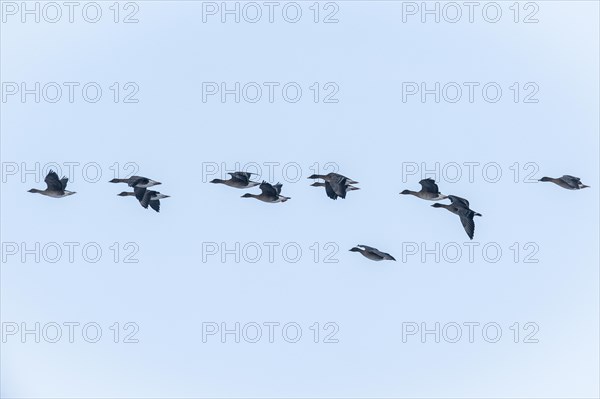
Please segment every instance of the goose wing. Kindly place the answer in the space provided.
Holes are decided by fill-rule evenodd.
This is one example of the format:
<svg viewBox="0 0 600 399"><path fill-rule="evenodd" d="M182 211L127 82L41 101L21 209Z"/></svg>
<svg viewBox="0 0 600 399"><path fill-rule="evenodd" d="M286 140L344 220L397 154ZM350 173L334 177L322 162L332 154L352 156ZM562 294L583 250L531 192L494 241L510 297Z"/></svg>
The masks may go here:
<svg viewBox="0 0 600 399"><path fill-rule="evenodd" d="M435 194L439 194L439 189L437 185L433 179L429 178L419 181L419 183L422 187L422 191L429 192Z"/></svg>
<svg viewBox="0 0 600 399"><path fill-rule="evenodd" d="M276 190L278 196L281 192L282 184L278 182L277 184L272 187Z"/></svg>
<svg viewBox="0 0 600 399"><path fill-rule="evenodd" d="M232 172L228 173L232 178L234 180L240 181L240 182L245 184L246 186L249 182L250 177L253 173L245 172L235 172L231 173Z"/></svg>
<svg viewBox="0 0 600 399"><path fill-rule="evenodd" d="M65 190L67 186L68 178L64 177L60 180L61 185L63 190Z"/></svg>
<svg viewBox="0 0 600 399"><path fill-rule="evenodd" d="M138 176L131 176L128 180L127 184L131 187L136 187L139 185L146 185L149 183L149 179L144 177Z"/></svg>
<svg viewBox="0 0 600 399"><path fill-rule="evenodd" d="M50 191L61 191L63 190L63 186L56 173L52 170L50 170L44 180L47 185L47 189Z"/></svg>
<svg viewBox="0 0 600 399"><path fill-rule="evenodd" d="M334 200L335 200L339 197L338 196L335 191L332 187L330 183L327 181L325 181L325 190L328 197Z"/></svg>
<svg viewBox="0 0 600 399"><path fill-rule="evenodd" d="M330 181L330 185L332 189L338 197L345 198L346 194L347 178L345 177L340 177L340 178Z"/></svg>
<svg viewBox="0 0 600 399"><path fill-rule="evenodd" d="M160 201L158 200L153 200L149 201L149 206L154 210L157 212L160 212Z"/></svg>
<svg viewBox="0 0 600 399"><path fill-rule="evenodd" d="M474 235L475 226L474 223L474 212L466 209L461 209L458 214L460 218L462 224L466 232L470 239L473 239Z"/></svg>
<svg viewBox="0 0 600 399"><path fill-rule="evenodd" d="M376 248L364 245L359 245L359 247L363 247L364 249L372 254L377 256L383 259L390 260L396 260L389 254L379 250Z"/></svg>
<svg viewBox="0 0 600 399"><path fill-rule="evenodd" d="M147 190L146 188L134 187L134 194L137 200L141 203L145 195Z"/></svg>
<svg viewBox="0 0 600 399"><path fill-rule="evenodd" d="M149 204L150 204L152 196L153 196L158 193L157 192L150 190L146 190L142 199L143 200L140 200L141 205L145 208L148 208Z"/></svg>
<svg viewBox="0 0 600 399"><path fill-rule="evenodd" d="M580 178L569 175L564 175L560 178L571 187L575 188L579 188L579 184L581 183Z"/></svg>
<svg viewBox="0 0 600 399"><path fill-rule="evenodd" d="M451 195L448 196L448 197L453 205L454 205L458 207L464 207L469 208L469 201L463 198L457 196Z"/></svg>
<svg viewBox="0 0 600 399"><path fill-rule="evenodd" d="M272 197L277 197L278 193L276 189L270 184L264 181L260 184L260 186L259 187L264 195Z"/></svg>

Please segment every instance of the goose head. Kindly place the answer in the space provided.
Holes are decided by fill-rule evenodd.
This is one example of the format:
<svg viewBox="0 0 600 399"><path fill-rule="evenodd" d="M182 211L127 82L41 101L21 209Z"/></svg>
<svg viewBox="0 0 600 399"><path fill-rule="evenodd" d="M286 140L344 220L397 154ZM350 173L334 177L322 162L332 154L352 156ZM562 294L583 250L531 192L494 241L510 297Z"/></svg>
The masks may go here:
<svg viewBox="0 0 600 399"><path fill-rule="evenodd" d="M242 194L241 198L250 198L254 197L254 195L250 193L247 193L243 195Z"/></svg>
<svg viewBox="0 0 600 399"><path fill-rule="evenodd" d="M541 177L543 178L539 179L539 181L544 182L552 181L552 178L548 177Z"/></svg>
<svg viewBox="0 0 600 399"><path fill-rule="evenodd" d="M411 194L411 191L407 189L406 189L401 192L399 193L405 195Z"/></svg>

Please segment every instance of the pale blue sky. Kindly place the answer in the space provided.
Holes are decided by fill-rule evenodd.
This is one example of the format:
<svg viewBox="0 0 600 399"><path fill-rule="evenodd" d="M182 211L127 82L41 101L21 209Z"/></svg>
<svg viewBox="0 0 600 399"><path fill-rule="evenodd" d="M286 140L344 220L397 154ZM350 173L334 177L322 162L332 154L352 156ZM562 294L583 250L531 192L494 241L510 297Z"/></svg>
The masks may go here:
<svg viewBox="0 0 600 399"><path fill-rule="evenodd" d="M1 82L98 82L105 91L102 100L92 105L79 98L73 103L21 103L13 97L2 103L1 154L3 164L98 163L104 175L99 183L87 183L78 173L68 187L78 194L58 200L27 193L28 188L44 186L32 176L7 176L1 192L2 243L97 242L104 251L100 262L21 262L17 255L2 263L2 323L97 322L104 328L101 342L22 343L13 335L2 346L2 397L598 397L599 288L598 255L599 7L594 1L540 1L537 24L512 23L511 2L501 2L504 17L494 25L477 15L475 23L402 23L402 3L340 1L337 24L312 23L311 2L300 2L304 14L300 22L219 23L218 17L202 24L202 2L141 1L136 24L112 23L111 2L104 2L101 22L24 23L10 15L1 30ZM442 193L464 196L483 217L476 220L475 243L498 243L504 253L497 264L463 256L458 263L422 261L417 255L402 263L403 243L448 244L469 241L456 217L415 198L398 195L404 188L417 189L420 175L402 181L402 163L497 162L504 176L498 183L438 180ZM203 183L202 163L299 163L304 177L297 183L286 182L278 168L272 182L283 181L283 194L293 198L285 204L267 204L240 198L245 191ZM202 102L202 82L298 82L305 92L299 103ZM500 102L402 102L402 82L496 82L505 90ZM304 337L298 342L221 343L217 338L202 344L202 322L263 322L300 323ZM417 338L401 342L404 323L497 322L503 329L502 339L493 345L478 337L474 343L423 343ZM221 262L217 255L202 263L202 243L296 242L304 251L300 261ZM173 197L163 201L160 215L140 207L133 199L116 197L126 186L108 184L113 163L136 162L140 174L163 182L158 190ZM343 200L331 201L307 179L313 164L334 162L344 174L359 181L360 189ZM536 178L573 173L592 188L570 192L550 184L513 183L511 164L536 163ZM138 344L114 344L109 326L130 321L139 324ZM134 81L139 87L138 104L113 103L109 85ZM338 104L313 103L309 85L334 81L339 87ZM539 87L538 104L513 103L509 85L534 81ZM375 263L347 250L357 244L372 245L395 256L398 261ZM312 343L312 323L337 323L339 344ZM513 343L511 324L536 322L538 344ZM114 263L109 246L137 242L139 263ZM339 263L314 262L310 248L316 242L337 244ZM539 263L514 263L510 246L535 242Z"/></svg>

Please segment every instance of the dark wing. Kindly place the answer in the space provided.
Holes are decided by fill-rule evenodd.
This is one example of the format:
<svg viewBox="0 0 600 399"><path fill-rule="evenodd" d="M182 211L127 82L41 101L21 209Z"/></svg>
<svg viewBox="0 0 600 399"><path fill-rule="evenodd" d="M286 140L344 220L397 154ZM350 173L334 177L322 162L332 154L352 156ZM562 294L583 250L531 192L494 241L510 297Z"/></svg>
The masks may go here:
<svg viewBox="0 0 600 399"><path fill-rule="evenodd" d="M68 180L68 178L64 177L60 180L61 185L63 190L66 189Z"/></svg>
<svg viewBox="0 0 600 399"><path fill-rule="evenodd" d="M464 207L469 208L469 201L463 198L457 196L451 195L448 196L448 197L453 205L457 206L458 207Z"/></svg>
<svg viewBox="0 0 600 399"><path fill-rule="evenodd" d="M277 184L272 187L276 190L278 196L281 192L282 184L278 182Z"/></svg>
<svg viewBox="0 0 600 399"><path fill-rule="evenodd" d="M473 239L475 227L473 218L474 216L474 212L469 210L463 210L459 211L459 216L462 224L466 232L470 239Z"/></svg>
<svg viewBox="0 0 600 399"><path fill-rule="evenodd" d="M138 201L142 202L143 199L146 193L147 189L145 188L134 187L134 192L135 196Z"/></svg>
<svg viewBox="0 0 600 399"><path fill-rule="evenodd" d="M232 172L228 173L232 178L232 179L240 182L246 185L248 185L251 173L245 172L235 172L231 173Z"/></svg>
<svg viewBox="0 0 600 399"><path fill-rule="evenodd" d="M146 185L149 183L149 179L144 177L137 176L133 176L129 178L128 186L132 187L136 187L138 185Z"/></svg>
<svg viewBox="0 0 600 399"><path fill-rule="evenodd" d="M569 175L563 175L560 179L567 183L570 187L577 188L579 188L579 184L581 183L580 178Z"/></svg>
<svg viewBox="0 0 600 399"><path fill-rule="evenodd" d="M422 187L422 191L429 192L435 194L439 194L439 189L437 185L433 179L429 178L420 181L419 183Z"/></svg>
<svg viewBox="0 0 600 399"><path fill-rule="evenodd" d="M261 189L262 193L263 194L272 197L278 197L278 194L275 188L270 184L264 181L260 184L259 188Z"/></svg>
<svg viewBox="0 0 600 399"><path fill-rule="evenodd" d="M59 179L57 173L52 170L50 170L45 179L45 182L47 185L48 190L55 191L62 191L63 189L62 183Z"/></svg>
<svg viewBox="0 0 600 399"><path fill-rule="evenodd" d="M149 206L154 210L157 212L160 212L160 201L158 200L153 200L149 201Z"/></svg>
<svg viewBox="0 0 600 399"><path fill-rule="evenodd" d="M336 194L340 197L344 199L345 199L346 194L347 182L347 178L342 176L339 177L341 178L333 179L332 179L330 183L331 187Z"/></svg>
<svg viewBox="0 0 600 399"><path fill-rule="evenodd" d="M334 200L335 200L339 197L338 196L334 190L331 185L328 181L325 181L325 190L328 197Z"/></svg>
<svg viewBox="0 0 600 399"><path fill-rule="evenodd" d="M148 208L149 203L151 202L151 197L157 192L150 190L146 190L146 191L142 199L143 200L140 200L141 205L145 208Z"/></svg>

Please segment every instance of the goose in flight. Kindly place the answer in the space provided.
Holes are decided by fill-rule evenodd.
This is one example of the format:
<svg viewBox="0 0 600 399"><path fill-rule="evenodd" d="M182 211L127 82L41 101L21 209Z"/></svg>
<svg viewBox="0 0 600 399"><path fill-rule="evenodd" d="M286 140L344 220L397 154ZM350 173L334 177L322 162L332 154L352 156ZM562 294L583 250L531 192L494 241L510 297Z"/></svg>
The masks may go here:
<svg viewBox="0 0 600 399"><path fill-rule="evenodd" d="M437 201L442 200L448 198L448 197L440 193L437 185L433 179L427 178L418 182L422 187L420 191L403 190L400 194L407 195L413 195L419 198L426 200Z"/></svg>
<svg viewBox="0 0 600 399"><path fill-rule="evenodd" d="M339 181L343 178L346 178L346 182L349 184L356 184L360 183L356 181L346 177L340 174L331 172L326 175L324 175L314 174L308 177L308 179L322 179L326 181L332 182L333 181Z"/></svg>
<svg viewBox="0 0 600 399"><path fill-rule="evenodd" d="M264 181L258 186L261 190L261 194L257 195L249 193L244 194L241 198L255 198L261 201L265 202L274 203L284 202L292 198L280 195L281 191L282 184L278 183L276 185L272 185Z"/></svg>
<svg viewBox="0 0 600 399"><path fill-rule="evenodd" d="M160 199L168 198L169 196L153 190L148 190L145 188L138 187L134 187L134 192L122 192L117 196L135 196L138 201L139 201L141 206L147 209L149 205L154 211L159 212L160 210Z"/></svg>
<svg viewBox="0 0 600 399"><path fill-rule="evenodd" d="M590 186L585 185L581 182L580 178L569 175L564 175L559 178L543 177L538 181L546 182L550 182L554 183L563 188L571 190L577 190L589 187Z"/></svg>
<svg viewBox="0 0 600 399"><path fill-rule="evenodd" d="M461 222L467 234L471 240L473 240L475 227L474 222L474 216L482 216L481 214L474 211L470 209L468 200L452 195L447 196L451 200L451 204L447 204L435 203L430 206L438 208L444 208L453 213L459 216Z"/></svg>
<svg viewBox="0 0 600 399"><path fill-rule="evenodd" d="M358 252L367 258L371 260L377 261L386 260L391 260L395 261L395 258L389 254L378 250L378 249L369 246L363 245L358 245L350 249L349 251L354 252Z"/></svg>
<svg viewBox="0 0 600 399"><path fill-rule="evenodd" d="M128 186L131 187L148 188L156 185L160 185L161 183L157 181L152 180L145 177L137 176L130 176L132 177L122 179L118 178L115 178L108 182L115 183L127 183Z"/></svg>
<svg viewBox="0 0 600 399"><path fill-rule="evenodd" d="M348 183L345 177L339 181L335 181L315 182L310 186L317 187L325 187L325 190L328 197L335 200L339 197L344 199L348 191L359 190L360 188L354 186Z"/></svg>
<svg viewBox="0 0 600 399"><path fill-rule="evenodd" d="M33 193L38 193L47 196L55 198L62 198L76 193L66 190L68 178L64 177L59 180L58 175L51 169L44 180L47 186L46 190L41 190L33 188L27 191Z"/></svg>
<svg viewBox="0 0 600 399"><path fill-rule="evenodd" d="M211 183L220 184L224 184L231 187L238 188L248 188L257 186L261 183L250 181L250 178L253 173L247 172L234 172L232 173L227 173L232 177L227 180L218 179L214 179L209 182Z"/></svg>

